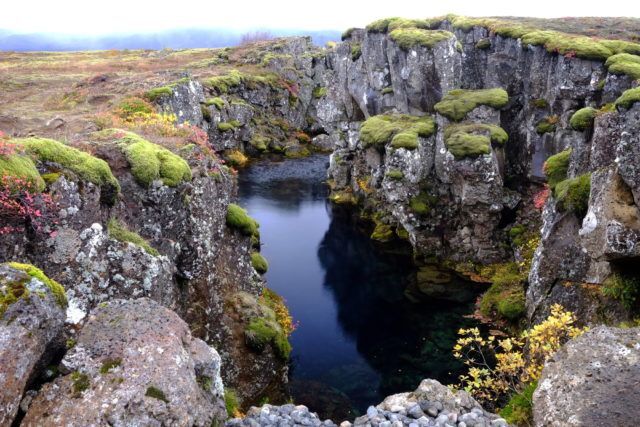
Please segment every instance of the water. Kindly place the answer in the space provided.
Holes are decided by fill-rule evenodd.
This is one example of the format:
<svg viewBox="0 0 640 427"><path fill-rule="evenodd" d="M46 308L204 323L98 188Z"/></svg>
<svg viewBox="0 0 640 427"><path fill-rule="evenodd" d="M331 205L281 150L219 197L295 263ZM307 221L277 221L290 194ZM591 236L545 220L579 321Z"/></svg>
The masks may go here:
<svg viewBox="0 0 640 427"><path fill-rule="evenodd" d="M298 327L291 337L292 347L291 392L295 402L307 405L323 417L335 419L352 418L390 394L414 389L422 378L434 378L446 383L454 382L463 367L450 355L458 330L472 323L462 316L472 311L470 303L445 303L441 301L412 302L404 295L415 274L408 245L390 248L375 244L354 220L350 212L333 208L326 202L327 190L324 184L328 157L313 156L306 159L256 163L240 174L240 202L260 223L262 252L269 261L268 285L285 298Z"/></svg>

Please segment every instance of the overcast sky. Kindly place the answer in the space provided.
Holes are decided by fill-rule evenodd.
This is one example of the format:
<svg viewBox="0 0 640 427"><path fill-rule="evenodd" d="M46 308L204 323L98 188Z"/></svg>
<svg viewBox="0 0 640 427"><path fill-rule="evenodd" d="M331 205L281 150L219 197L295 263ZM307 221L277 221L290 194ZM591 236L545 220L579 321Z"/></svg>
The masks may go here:
<svg viewBox="0 0 640 427"><path fill-rule="evenodd" d="M197 27L218 27L244 29L250 28L325 29L344 29L355 26L363 26L375 19L388 16L428 17L451 13L472 16L509 15L547 17L578 16L615 16L640 17L640 1L630 0L585 1L545 0L526 1L518 0L368 0L364 1L336 0L264 0L260 1L232 0L183 0L179 1L137 0L2 0L2 12L0 16L0 28L21 32L44 32L88 34L149 32L174 28Z"/></svg>

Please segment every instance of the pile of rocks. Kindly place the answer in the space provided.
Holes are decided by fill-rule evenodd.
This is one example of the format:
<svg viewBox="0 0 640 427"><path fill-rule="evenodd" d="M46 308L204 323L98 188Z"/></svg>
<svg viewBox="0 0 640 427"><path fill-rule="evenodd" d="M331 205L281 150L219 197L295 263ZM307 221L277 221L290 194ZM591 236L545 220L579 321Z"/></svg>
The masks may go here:
<svg viewBox="0 0 640 427"><path fill-rule="evenodd" d="M402 426L417 427L423 426L446 427L498 427L509 426L505 420L484 410L468 393L461 391L454 393L447 387L434 380L424 380L414 392L397 394L388 397L376 407L371 406L367 410L366 415L356 418L353 423L347 421L341 422L340 427L362 426L375 427L398 427ZM321 421L316 413L312 413L304 406L285 405L279 406L265 405L260 408L252 407L244 419L233 419L226 423L227 427L262 426L337 426L331 421Z"/></svg>
<svg viewBox="0 0 640 427"><path fill-rule="evenodd" d="M260 407L252 407L247 413L245 418L238 418L227 421L226 426L231 427L247 427L270 426L331 426L336 427L336 424L330 420L322 421L316 413L310 412L306 406L289 404L281 406L275 406L267 404Z"/></svg>

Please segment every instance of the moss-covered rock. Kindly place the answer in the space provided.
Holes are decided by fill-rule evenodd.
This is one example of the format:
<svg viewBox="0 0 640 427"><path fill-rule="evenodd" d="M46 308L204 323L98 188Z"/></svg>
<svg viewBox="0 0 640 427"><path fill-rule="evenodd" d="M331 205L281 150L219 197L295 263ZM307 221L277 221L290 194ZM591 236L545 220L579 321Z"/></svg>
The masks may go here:
<svg viewBox="0 0 640 427"><path fill-rule="evenodd" d="M594 108L590 107L586 107L576 111L571 117L570 122L571 127L575 130L582 131L592 127L594 119L599 111Z"/></svg>
<svg viewBox="0 0 640 427"><path fill-rule="evenodd" d="M483 38L476 42L475 47L476 49L485 50L490 48L491 46L491 42L489 38Z"/></svg>
<svg viewBox="0 0 640 427"><path fill-rule="evenodd" d="M561 209L573 212L581 218L587 213L590 191L591 173L587 173L574 178L565 180L559 183L555 186L554 195Z"/></svg>
<svg viewBox="0 0 640 427"><path fill-rule="evenodd" d="M452 33L442 30L428 30L417 28L397 28L389 33L389 37L398 44L399 47L404 50L408 50L417 47L422 47L433 48L436 44L454 37Z"/></svg>
<svg viewBox="0 0 640 427"><path fill-rule="evenodd" d="M161 180L163 184L170 187L174 187L184 182L190 181L192 177L192 173L188 164L184 159L168 150L141 137L135 133L116 130L110 130L111 135L116 137L118 144L122 150L131 168L131 172L137 183L145 187L149 187L154 180Z"/></svg>
<svg viewBox="0 0 640 427"><path fill-rule="evenodd" d="M214 98L210 98L205 101L205 105L208 106L214 105L219 110L223 110L226 104L224 99L220 97L212 97Z"/></svg>
<svg viewBox="0 0 640 427"><path fill-rule="evenodd" d="M558 183L566 179L568 170L571 153L571 149L568 149L551 156L546 160L543 166L543 170L547 178L547 182L552 191Z"/></svg>
<svg viewBox="0 0 640 427"><path fill-rule="evenodd" d="M539 382L535 381L525 386L522 391L511 396L507 404L499 413L509 424L521 426L532 425L533 423L533 394Z"/></svg>
<svg viewBox="0 0 640 427"><path fill-rule="evenodd" d="M385 174L385 176L393 180L401 180L404 178L404 174L401 170L395 169L390 169L392 170L388 170Z"/></svg>
<svg viewBox="0 0 640 427"><path fill-rule="evenodd" d="M558 116L553 115L544 118L537 123L535 129L537 133L541 135L547 133L555 132L558 121Z"/></svg>
<svg viewBox="0 0 640 427"><path fill-rule="evenodd" d="M43 179L40 175L34 163L31 158L23 155L14 154L12 155L0 155L0 176L9 176L23 179L31 183L37 191L43 191L45 188L45 183Z"/></svg>
<svg viewBox="0 0 640 427"><path fill-rule="evenodd" d="M446 128L444 134L446 148L453 154L456 159L461 159L467 157L475 157L491 153L491 143L502 145L508 140L508 135L503 129L496 125L471 123L473 124L467 124L451 125Z"/></svg>
<svg viewBox="0 0 640 427"><path fill-rule="evenodd" d="M439 113L453 121L459 121L465 118L468 113L480 105L484 105L499 109L505 106L509 100L507 92L503 89L499 88L493 88L491 89L470 90L458 89L452 90L447 93L440 102L437 103L434 108Z"/></svg>
<svg viewBox="0 0 640 427"><path fill-rule="evenodd" d="M155 256L159 256L159 252L154 248L143 238L138 234L129 230L124 223L115 218L111 218L107 224L107 228L109 236L114 239L123 242L131 243L140 247L149 254Z"/></svg>
<svg viewBox="0 0 640 427"><path fill-rule="evenodd" d="M374 240L382 242L386 242L392 240L394 236L394 232L393 228L389 225L379 221L376 221L375 228L370 236L372 240Z"/></svg>
<svg viewBox="0 0 640 427"><path fill-rule="evenodd" d="M615 104L616 107L631 108L633 104L640 101L640 86L635 88L626 90L620 97L616 99Z"/></svg>
<svg viewBox="0 0 640 427"><path fill-rule="evenodd" d="M640 56L626 53L619 53L608 58L605 64L608 68L609 72L615 74L622 74L630 76L634 80L640 80Z"/></svg>
<svg viewBox="0 0 640 427"><path fill-rule="evenodd" d="M412 197L411 197L409 205L414 212L419 215L425 215L429 213L434 205L437 203L437 198L431 195L424 191L421 191L420 193Z"/></svg>
<svg viewBox="0 0 640 427"><path fill-rule="evenodd" d="M36 279L41 282L50 290L59 306L66 309L67 305L67 299L64 287L54 280L46 276L42 270L30 264L19 263L15 262L10 262L5 265L18 270L22 271L29 276ZM26 288L23 288L21 296L25 296ZM13 289L14 297L16 289ZM0 312L3 312L2 308L0 306ZM7 298L5 294L3 298Z"/></svg>
<svg viewBox="0 0 640 427"><path fill-rule="evenodd" d="M356 61L360 58L362 54L362 50L361 45L360 43L355 43L351 45L351 57L352 61Z"/></svg>
<svg viewBox="0 0 640 427"><path fill-rule="evenodd" d="M236 204L231 203L227 208L226 223L229 227L239 230L243 235L250 236L258 235L258 231L259 225L257 221L250 217L245 209Z"/></svg>
<svg viewBox="0 0 640 427"><path fill-rule="evenodd" d="M251 254L251 259L252 265L257 272L261 274L265 274L268 270L268 263L266 259L258 252L255 252Z"/></svg>
<svg viewBox="0 0 640 427"><path fill-rule="evenodd" d="M155 101L159 99L159 98L171 96L173 93L173 86L164 86L156 88L150 90L145 93L145 97L150 101Z"/></svg>
<svg viewBox="0 0 640 427"><path fill-rule="evenodd" d="M431 117L427 116L415 116L395 114L391 115L380 115L371 117L364 122L361 128L360 137L364 147L373 146L381 148L388 143L392 142L395 136L401 133L404 135L397 142L397 149L406 144L405 148L417 148L417 137L430 137L435 131L435 123Z"/></svg>
<svg viewBox="0 0 640 427"><path fill-rule="evenodd" d="M525 313L525 295L523 283L524 277L520 271L516 263L507 263L496 266L490 278L492 284L482 297L480 301L480 310L483 315L488 316L498 315L498 316L508 320L513 321L520 319Z"/></svg>
<svg viewBox="0 0 640 427"><path fill-rule="evenodd" d="M41 138L25 138L12 140L35 160L41 162L55 163L69 170L82 179L104 188L105 187L117 194L120 190L120 186L118 181L113 174L109 166L104 160L96 158L90 154L68 146L54 140ZM19 161L26 169L30 168L30 165L21 160Z"/></svg>

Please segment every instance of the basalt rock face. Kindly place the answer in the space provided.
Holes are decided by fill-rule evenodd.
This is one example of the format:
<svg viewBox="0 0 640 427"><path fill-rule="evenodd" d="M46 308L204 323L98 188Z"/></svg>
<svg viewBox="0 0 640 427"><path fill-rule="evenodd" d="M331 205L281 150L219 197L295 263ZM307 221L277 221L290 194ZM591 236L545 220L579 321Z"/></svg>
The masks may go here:
<svg viewBox="0 0 640 427"><path fill-rule="evenodd" d="M96 149L96 156L103 157L110 165L121 186L120 194L113 205L102 202L101 188L77 177L68 170L48 188L56 203L56 233L28 233L3 236L0 246L0 260L28 262L39 267L65 287L69 298L67 322L81 326L87 315L99 305L112 299L147 297L174 311L189 324L194 335L215 346L223 358L223 375L226 383L237 388L240 396L250 401L262 396L266 387L282 383L287 371L286 364L272 353L255 354L247 348L241 331L250 320L229 311L226 301L238 292L244 292L256 301L262 293L264 282L251 264L252 239L226 225L227 207L236 194L236 178L220 164L218 159L196 149L185 155L191 167L193 179L170 188L158 179L146 187L136 181L126 160L114 147L102 142ZM109 233L107 225L111 218L115 218L146 239L160 254L151 254L138 245L117 240ZM255 382L238 383L238 376L244 372L256 378ZM59 166L40 163L42 169Z"/></svg>
<svg viewBox="0 0 640 427"><path fill-rule="evenodd" d="M496 35L479 26L463 32L444 21L440 28L452 32L451 37L432 46L403 49L389 35L355 29L345 41L327 53L326 64L334 70L321 111L333 111L336 148L331 158L329 177L336 202L356 202L379 222L407 234L419 259L433 259L486 264L514 259L506 231L521 217L537 217L542 223L542 240L534 258L527 295L528 318L534 322L546 317L552 304L558 302L578 314L583 323L599 322L606 311L609 321L629 317L622 305L602 295L602 284L615 273L626 274L638 257L638 187L637 165L638 106L597 116L594 125L583 131L574 130L569 123L574 112L586 106L596 107L612 102L633 84L628 77L609 74L602 62L549 53L541 46L524 45L521 40ZM502 127L510 136L504 146L494 143L487 154L457 159L445 143L447 127L453 122L433 109L435 104L452 88L475 89L502 88L509 94L509 103L498 109L482 105L469 112L461 123L490 124ZM535 210L532 195L541 191L546 178L542 167L548 156L571 148L567 179L592 172L589 205L587 217L565 210L550 196L541 216ZM360 123L371 116L389 113L433 116L438 126L434 135L419 139L416 149L366 146L360 138ZM427 201L427 212L415 210L415 200ZM331 119L324 126L331 129Z"/></svg>
<svg viewBox="0 0 640 427"><path fill-rule="evenodd" d="M571 341L558 352L545 366L538 387L533 396L533 413L536 426L631 426L637 423L640 400L636 391L640 378L640 328L624 329L609 328L600 326Z"/></svg>
<svg viewBox="0 0 640 427"><path fill-rule="evenodd" d="M188 325L174 313L149 299L143 298L135 300L114 300L93 311L78 337L74 347L68 351L61 363L61 375L54 382L45 384L30 404L21 425L180 425L211 426L226 419L220 370L221 361L217 352L200 339L192 337Z"/></svg>
<svg viewBox="0 0 640 427"><path fill-rule="evenodd" d="M10 292L18 298L14 301L3 301L0 321L0 425L10 425L18 412L21 399L31 382L37 379L41 370L49 363L60 346L59 339L62 333L65 316L65 308L46 285L41 280L31 277L25 272L6 265L0 265L0 288L3 298ZM9 305L4 307L5 302Z"/></svg>

